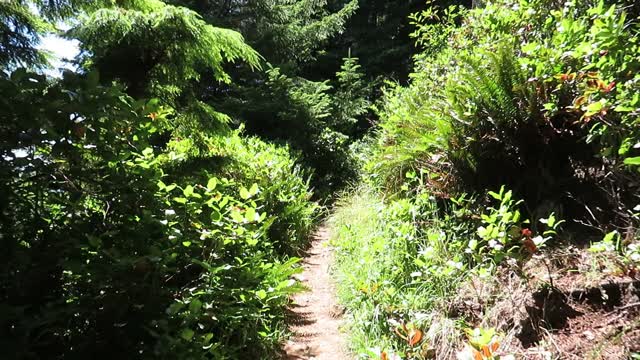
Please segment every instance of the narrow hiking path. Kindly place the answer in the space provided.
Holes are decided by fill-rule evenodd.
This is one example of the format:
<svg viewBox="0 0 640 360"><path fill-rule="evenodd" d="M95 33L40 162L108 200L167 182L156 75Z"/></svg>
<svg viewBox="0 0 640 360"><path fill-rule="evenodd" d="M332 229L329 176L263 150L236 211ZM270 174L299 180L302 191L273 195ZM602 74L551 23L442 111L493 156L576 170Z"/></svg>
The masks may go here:
<svg viewBox="0 0 640 360"><path fill-rule="evenodd" d="M290 308L291 315L289 323L294 336L285 344L286 360L348 360L345 341L339 330L342 312L341 307L337 305L333 284L329 272L329 268L332 261L332 249L328 246L329 232L327 227L323 225L315 232L312 245L303 262L304 270L299 279L308 287L309 291L296 295Z"/></svg>

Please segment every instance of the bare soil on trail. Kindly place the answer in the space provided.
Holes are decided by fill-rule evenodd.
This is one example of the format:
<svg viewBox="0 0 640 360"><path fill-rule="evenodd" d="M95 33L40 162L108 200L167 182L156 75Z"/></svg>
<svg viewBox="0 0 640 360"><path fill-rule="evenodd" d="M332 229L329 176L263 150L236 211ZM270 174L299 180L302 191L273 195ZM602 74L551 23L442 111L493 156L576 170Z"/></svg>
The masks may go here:
<svg viewBox="0 0 640 360"><path fill-rule="evenodd" d="M283 360L345 360L349 359L344 339L339 330L343 310L336 302L333 284L329 272L329 268L332 261L332 250L328 244L329 238L328 228L322 226L316 232L311 246L303 262L304 270L298 277L309 290L295 296L289 310L289 316L288 323L294 335L285 345Z"/></svg>

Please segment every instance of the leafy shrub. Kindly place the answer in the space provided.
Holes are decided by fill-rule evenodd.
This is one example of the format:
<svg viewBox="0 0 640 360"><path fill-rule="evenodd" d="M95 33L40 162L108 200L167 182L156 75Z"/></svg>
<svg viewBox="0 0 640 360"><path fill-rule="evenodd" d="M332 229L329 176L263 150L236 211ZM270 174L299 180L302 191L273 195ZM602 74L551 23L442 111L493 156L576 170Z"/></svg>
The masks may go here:
<svg viewBox="0 0 640 360"><path fill-rule="evenodd" d="M395 87L389 90L380 111L381 118L379 146L369 168L392 193L399 190L405 172L411 170L429 172L425 184L436 196L453 197L462 192L480 193L506 185L533 207L528 209L530 214L538 214L544 207L590 224L611 223L622 226L635 220L628 214L636 203L634 177L636 122L635 76L637 64L637 24L626 18L624 10L615 6L607 7L602 2L553 4L542 1L531 1L516 6L509 1L500 1L479 9L447 11L444 24L421 27L416 34L426 45L425 53L417 58L412 84L406 88Z"/></svg>
<svg viewBox="0 0 640 360"><path fill-rule="evenodd" d="M269 237L280 253L286 253L302 248L310 235L317 208L310 200L313 194L309 189L309 178L296 160L289 153L288 149L270 144L253 137L244 138L237 135L225 137L212 151L215 155L228 157L233 160L221 172L249 183L256 183L259 187L264 209L268 214L278 214L274 219L269 229Z"/></svg>
<svg viewBox="0 0 640 360"><path fill-rule="evenodd" d="M117 86L101 86L93 74L82 76L68 73L60 81L51 81L40 75L20 70L0 78L0 88L10 106L2 115L0 158L1 195L0 232L3 245L0 301L2 312L2 347L16 358L150 358L219 359L269 355L283 335L283 309L290 295L301 288L289 277L298 271L297 259L284 256L280 248L296 248L304 243L316 205L310 204L307 183L286 151L253 139L243 140L237 135L205 136L211 147L208 153L192 149L193 143L175 138L167 142L160 141L171 124L172 111L157 101L134 101Z"/></svg>
<svg viewBox="0 0 640 360"><path fill-rule="evenodd" d="M417 58L409 87L390 84L379 107L378 140L365 168L373 190L365 190L342 202L333 218L334 242L338 247L336 278L340 281L340 297L347 306L354 349L364 357L418 359L454 356L450 348L463 347L461 329L468 327L463 316L447 307L447 301L470 273L486 279L499 267L522 269L523 262L542 253L538 250L553 242L563 218L569 218L581 237L587 228L637 226L637 174L633 164L636 131L637 107L632 91L637 64L637 24L625 17L623 8L606 6L603 2L497 1L472 10L425 11L413 20L431 22L417 27L416 36L425 49ZM492 333L482 341L473 338L467 353L472 356L497 357ZM622 251L630 257L636 255L636 245ZM627 240L637 237L635 230L629 230ZM603 246L612 247L613 235Z"/></svg>

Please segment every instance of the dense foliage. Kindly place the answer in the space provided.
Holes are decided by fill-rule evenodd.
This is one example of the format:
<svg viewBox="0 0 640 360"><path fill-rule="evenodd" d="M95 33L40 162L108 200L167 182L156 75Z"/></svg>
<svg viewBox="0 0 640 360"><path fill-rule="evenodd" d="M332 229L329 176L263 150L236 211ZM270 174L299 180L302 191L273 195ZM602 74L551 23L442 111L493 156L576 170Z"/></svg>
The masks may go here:
<svg viewBox="0 0 640 360"><path fill-rule="evenodd" d="M640 75L639 4L629 0L360 1L356 0L10 0L0 2L0 245L0 359L214 359L277 358L289 333L284 319L293 294L304 290L295 275L301 271L299 261L320 212L316 201L338 202L329 222L336 251L334 272L340 299L346 309L351 351L362 359L508 359L539 328L556 331L546 311L559 291L552 273L566 264L569 272L597 282L617 276L637 280L640 264L640 181ZM63 38L77 44L78 54L59 74L49 64L56 56L39 48L43 37ZM638 314L637 302L620 310L611 323ZM640 326L637 320L606 341L619 341ZM507 316L519 297L525 317ZM542 307L528 301L535 293L544 298ZM624 357L640 350L624 345ZM529 343L543 346L540 333ZM563 259L551 258L552 251L564 252Z"/></svg>
<svg viewBox="0 0 640 360"><path fill-rule="evenodd" d="M416 40L422 47L422 53L416 56L409 86L388 84L380 106L376 142L365 150L364 185L342 200L333 218L334 244L338 247L337 272L341 297L350 312L351 347L363 357L403 359L454 358L464 342L464 328L498 322L489 313L499 299L491 298L479 303L478 320L462 310L468 303L455 303L466 286L478 292L481 283L499 284L510 276L518 276L523 287L531 282L522 267L545 247L559 247L563 242L582 244L604 240L591 248L592 252L608 251L618 257L614 270L603 271L634 275L637 264L638 190L638 74L639 63L638 26L634 5L591 1L568 2L507 0L490 2L476 9L433 7L414 15ZM468 334L467 352L458 353L457 358L498 359L496 333L478 329ZM507 324L499 331L520 331L518 322Z"/></svg>
<svg viewBox="0 0 640 360"><path fill-rule="evenodd" d="M23 68L5 68L0 79L2 97L0 181L0 236L4 248L0 284L2 357L21 359L125 358L216 359L272 355L284 335L283 312L289 295L302 289L290 276L298 271L294 254L305 243L315 214L306 174L287 150L227 129L224 116L192 97L190 91L204 73L223 83L230 80L222 65L239 59L256 68L258 56L236 32L207 26L194 12L155 1L122 2L121 7L91 7L84 11L65 3L43 2L41 12L52 11L54 16L38 19L44 24L66 14L78 14L80 21L65 35L81 40L81 66L77 72L65 72L61 78L51 78ZM34 64L35 49L7 54L6 64ZM3 12L16 19L32 10L17 2ZM19 38L39 29L28 23L12 28ZM54 11L56 5L65 6L65 12Z"/></svg>
<svg viewBox="0 0 640 360"><path fill-rule="evenodd" d="M299 153L304 164L313 169L312 182L318 196L324 199L357 178L357 162L350 148L357 144L377 116L368 107L379 94L378 89L383 77L406 78L415 49L414 42L409 36L411 26L407 18L412 12L424 9L427 3L419 1L285 1L172 1L188 7L201 14L207 22L235 29L244 35L246 41L262 55L267 71L263 73L249 72L243 67L229 69L234 81L229 87L208 86L199 90L204 100L222 109L238 123L244 124L247 132L269 140L288 144Z"/></svg>

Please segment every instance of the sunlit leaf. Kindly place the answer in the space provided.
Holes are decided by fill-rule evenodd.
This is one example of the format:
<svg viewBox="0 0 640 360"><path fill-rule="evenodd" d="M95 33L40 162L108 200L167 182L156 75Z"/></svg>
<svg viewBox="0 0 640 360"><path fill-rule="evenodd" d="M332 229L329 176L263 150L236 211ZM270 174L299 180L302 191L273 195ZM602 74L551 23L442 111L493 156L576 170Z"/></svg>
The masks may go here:
<svg viewBox="0 0 640 360"><path fill-rule="evenodd" d="M261 300L265 299L267 297L267 293L266 291L261 289L261 290L256 291L256 296Z"/></svg>
<svg viewBox="0 0 640 360"><path fill-rule="evenodd" d="M640 165L640 156L638 157L633 157L624 159L624 164L629 165Z"/></svg>
<svg viewBox="0 0 640 360"><path fill-rule="evenodd" d="M422 331L418 329L410 329L408 335L407 341L410 346L414 346L419 343L422 338Z"/></svg>
<svg viewBox="0 0 640 360"><path fill-rule="evenodd" d="M244 187L241 187L239 193L240 197L245 200L251 197L251 195L249 191Z"/></svg>
<svg viewBox="0 0 640 360"><path fill-rule="evenodd" d="M217 178L213 177L211 178L210 178L207 184L207 189L210 190L214 190L216 188L217 184Z"/></svg>

